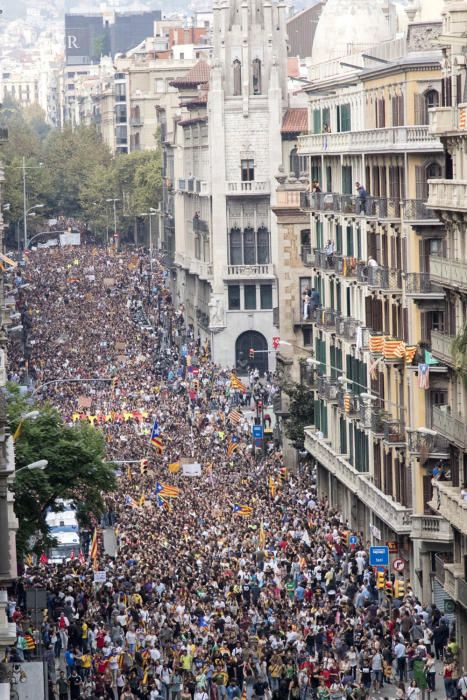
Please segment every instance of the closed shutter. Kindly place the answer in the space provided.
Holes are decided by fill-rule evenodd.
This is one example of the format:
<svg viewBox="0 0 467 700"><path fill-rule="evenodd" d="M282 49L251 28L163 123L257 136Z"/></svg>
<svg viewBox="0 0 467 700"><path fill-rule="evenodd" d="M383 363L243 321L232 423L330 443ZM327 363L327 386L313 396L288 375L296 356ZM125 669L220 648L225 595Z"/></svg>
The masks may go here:
<svg viewBox="0 0 467 700"><path fill-rule="evenodd" d="M353 229L351 225L346 226L346 235L347 251L347 255L353 257L354 253L353 238Z"/></svg>
<svg viewBox="0 0 467 700"><path fill-rule="evenodd" d="M349 460L350 464L354 465L354 427L353 423L349 423Z"/></svg>
<svg viewBox="0 0 467 700"><path fill-rule="evenodd" d="M386 197L387 195L387 171L386 166L381 166L380 169L380 196L382 197Z"/></svg>
<svg viewBox="0 0 467 700"><path fill-rule="evenodd" d="M337 223L336 228L336 251L339 255L343 253L342 240L342 225Z"/></svg>
<svg viewBox="0 0 467 700"><path fill-rule="evenodd" d="M433 488L432 485L432 475L428 474L423 476L423 492L424 514L431 515L431 510L427 504L431 501Z"/></svg>
<svg viewBox="0 0 467 700"><path fill-rule="evenodd" d="M378 299L374 299L373 304L373 319L374 325L373 327L376 332L383 332L383 313L382 300Z"/></svg>
<svg viewBox="0 0 467 700"><path fill-rule="evenodd" d="M379 167L377 166L373 166L372 171L372 192L375 197L379 197L380 195L379 173Z"/></svg>
<svg viewBox="0 0 467 700"><path fill-rule="evenodd" d="M391 331L393 337L398 338L397 317L397 307L393 304L391 307L391 322L392 326Z"/></svg>
<svg viewBox="0 0 467 700"><path fill-rule="evenodd" d="M338 348L336 348L336 366L339 370L341 374L342 372L342 349Z"/></svg>
<svg viewBox="0 0 467 700"><path fill-rule="evenodd" d="M462 95L462 76L460 72L456 77L456 104L458 105L463 102Z"/></svg>
<svg viewBox="0 0 467 700"><path fill-rule="evenodd" d="M373 454L374 476L375 486L379 489L381 489L381 457L380 444L376 439L373 443Z"/></svg>
<svg viewBox="0 0 467 700"><path fill-rule="evenodd" d="M336 365L335 350L335 346L331 345L330 348L330 357L331 373L331 377L335 378L337 375L337 373L335 369Z"/></svg>
<svg viewBox="0 0 467 700"><path fill-rule="evenodd" d="M390 246L391 254L390 259L391 257L390 263L390 267L395 268L397 267L396 260L396 252L395 239L393 235L391 235L389 241L390 239Z"/></svg>
<svg viewBox="0 0 467 700"><path fill-rule="evenodd" d="M345 419L341 415L340 420L340 453L346 455L347 453L347 427Z"/></svg>
<svg viewBox="0 0 467 700"><path fill-rule="evenodd" d="M409 342L409 330L408 313L408 309L404 307L402 311L403 315L403 339L405 342Z"/></svg>
<svg viewBox="0 0 467 700"><path fill-rule="evenodd" d="M336 309L338 313L341 313L341 309L342 307L341 302L342 288L340 282L337 282L336 287Z"/></svg>
<svg viewBox="0 0 467 700"><path fill-rule="evenodd" d="M426 169L422 166L416 166L415 170L416 188L416 198L425 201L428 196L428 188L426 178Z"/></svg>
<svg viewBox="0 0 467 700"><path fill-rule="evenodd" d="M385 232L382 236L382 243L381 258L378 259L381 260L381 264L386 267L388 267L388 240L387 235Z"/></svg>
<svg viewBox="0 0 467 700"><path fill-rule="evenodd" d="M390 321L390 304L389 299L386 299L383 303L382 307L383 309L383 325L382 323L383 327L382 329L384 333L389 334L390 332L390 327L389 329Z"/></svg>
<svg viewBox="0 0 467 700"><path fill-rule="evenodd" d="M314 111L313 109L313 133L318 134L316 133L321 133L322 129L321 128L321 112L319 109L315 109Z"/></svg>
<svg viewBox="0 0 467 700"><path fill-rule="evenodd" d="M396 97L392 97L391 103L392 109L392 126L394 127L398 126L398 121L397 123L398 115L397 103L397 99Z"/></svg>
<svg viewBox="0 0 467 700"><path fill-rule="evenodd" d="M425 99L423 95L415 94L414 97L414 125L424 125L428 124L428 113L426 107L426 103Z"/></svg>
<svg viewBox="0 0 467 700"><path fill-rule="evenodd" d="M392 464L392 454L390 451L388 454L384 454L384 493L388 495L393 495L393 487Z"/></svg>
<svg viewBox="0 0 467 700"><path fill-rule="evenodd" d="M372 299L370 296L366 296L368 297L365 297L365 323L366 327L373 329L374 327L373 323L372 304Z"/></svg>
<svg viewBox="0 0 467 700"><path fill-rule="evenodd" d="M407 273L407 239L405 238L403 239L402 240L402 270Z"/></svg>
<svg viewBox="0 0 467 700"><path fill-rule="evenodd" d="M398 111L398 126L402 126L405 124L404 105L404 97L403 95L399 95L397 99Z"/></svg>

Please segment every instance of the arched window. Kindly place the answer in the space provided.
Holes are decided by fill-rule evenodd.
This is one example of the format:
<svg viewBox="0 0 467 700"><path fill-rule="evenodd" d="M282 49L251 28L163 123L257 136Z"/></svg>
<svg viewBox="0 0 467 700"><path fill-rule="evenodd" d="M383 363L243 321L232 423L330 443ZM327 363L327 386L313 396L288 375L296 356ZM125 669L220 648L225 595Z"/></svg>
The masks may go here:
<svg viewBox="0 0 467 700"><path fill-rule="evenodd" d="M436 90L432 89L425 93L425 102L426 108L427 110L431 108L437 107L439 104L439 94Z"/></svg>
<svg viewBox="0 0 467 700"><path fill-rule="evenodd" d="M431 162L426 168L426 179L428 180L430 179L441 178L442 174L442 168L440 164L436 162Z"/></svg>
<svg viewBox="0 0 467 700"><path fill-rule="evenodd" d="M290 151L289 162L289 168L290 174L293 174L297 179L300 175L300 158L298 155L297 148L296 146Z"/></svg>
<svg viewBox="0 0 467 700"><path fill-rule="evenodd" d="M249 227L244 230L243 238L244 240L244 265L252 265L256 264L255 236L254 228Z"/></svg>
<svg viewBox="0 0 467 700"><path fill-rule="evenodd" d="M233 96L240 96L242 93L242 85L241 68L241 64L239 60L235 59L233 63Z"/></svg>
<svg viewBox="0 0 467 700"><path fill-rule="evenodd" d="M242 264L242 243L241 232L239 228L232 228L230 232L229 241L230 265L237 265Z"/></svg>
<svg viewBox="0 0 467 700"><path fill-rule="evenodd" d="M253 95L257 95L261 94L262 90L261 85L261 60L257 58L253 60L252 69L252 75Z"/></svg>
<svg viewBox="0 0 467 700"><path fill-rule="evenodd" d="M235 346L236 366L239 371L245 371L249 367L258 369L262 373L268 370L268 347L266 338L262 334L255 331L246 331L237 338ZM249 358L249 353L250 349L255 349L254 358Z"/></svg>
<svg viewBox="0 0 467 700"><path fill-rule="evenodd" d="M269 264L269 230L263 226L258 229L257 234L257 260L258 264Z"/></svg>

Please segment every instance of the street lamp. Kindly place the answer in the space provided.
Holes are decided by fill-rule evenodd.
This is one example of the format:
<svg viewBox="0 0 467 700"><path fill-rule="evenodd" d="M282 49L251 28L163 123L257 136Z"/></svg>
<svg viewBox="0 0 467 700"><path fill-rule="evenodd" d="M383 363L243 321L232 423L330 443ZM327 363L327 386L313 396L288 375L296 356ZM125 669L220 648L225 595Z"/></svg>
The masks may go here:
<svg viewBox="0 0 467 700"><path fill-rule="evenodd" d="M40 169L43 167L43 163L40 163L36 166L26 166L26 159L23 155L22 164L22 169L23 191L23 215L24 237L24 246L26 249L27 239L27 217L28 213L27 208L26 177L26 169ZM45 205L38 205L32 208L42 207Z"/></svg>
<svg viewBox="0 0 467 700"><path fill-rule="evenodd" d="M139 216L144 217L149 216L149 237L150 259L150 270L152 276L153 264L153 250L152 227L152 217L160 214L160 207L157 209L150 207L148 212L141 213Z"/></svg>
<svg viewBox="0 0 467 700"><path fill-rule="evenodd" d="M27 247L27 220L28 216L32 217L36 216L35 210L43 208L45 205L41 203L31 207L23 212L23 217L24 239L24 249L28 248ZM18 227L18 250L20 249L19 234L19 224ZM24 201L24 206L26 205L26 201Z"/></svg>
<svg viewBox="0 0 467 700"><path fill-rule="evenodd" d="M19 469L15 471L13 475L14 477L24 470L33 471L39 470L41 471L45 470L48 465L48 460L42 459L24 466Z"/></svg>
<svg viewBox="0 0 467 700"><path fill-rule="evenodd" d="M109 203L113 203L114 223L114 237L117 233L116 213L116 202L118 202L121 200L118 198L109 198L105 201Z"/></svg>

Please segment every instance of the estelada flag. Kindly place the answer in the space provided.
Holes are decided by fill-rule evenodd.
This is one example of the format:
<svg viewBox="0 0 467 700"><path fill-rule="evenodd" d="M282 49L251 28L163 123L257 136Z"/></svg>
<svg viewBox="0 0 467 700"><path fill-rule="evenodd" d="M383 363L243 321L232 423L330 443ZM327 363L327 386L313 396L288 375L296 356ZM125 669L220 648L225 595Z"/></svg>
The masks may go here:
<svg viewBox="0 0 467 700"><path fill-rule="evenodd" d="M249 506L240 504L234 504L233 506L233 510L234 514L239 515L245 517L249 517L251 516L253 512L253 508Z"/></svg>
<svg viewBox="0 0 467 700"><path fill-rule="evenodd" d="M40 561L40 564L46 565L48 562L48 558L44 551L43 553L42 551L39 561Z"/></svg>

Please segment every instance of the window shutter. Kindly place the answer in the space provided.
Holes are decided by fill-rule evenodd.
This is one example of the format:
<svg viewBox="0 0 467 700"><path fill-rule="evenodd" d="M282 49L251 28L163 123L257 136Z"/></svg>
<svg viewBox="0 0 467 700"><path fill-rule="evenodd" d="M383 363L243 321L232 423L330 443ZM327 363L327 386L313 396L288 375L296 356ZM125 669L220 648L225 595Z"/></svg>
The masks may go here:
<svg viewBox="0 0 467 700"><path fill-rule="evenodd" d="M397 308L395 304L394 303L391 307L391 333L393 337L398 338L399 336L398 332L397 315Z"/></svg>
<svg viewBox="0 0 467 700"><path fill-rule="evenodd" d="M372 303L372 299L370 296L366 296L368 297L365 297L365 325L369 328L373 329L373 324Z"/></svg>
<svg viewBox="0 0 467 700"><path fill-rule="evenodd" d="M416 199L422 200L426 200L428 196L428 189L425 174L425 168L422 166L416 166L415 170L416 186Z"/></svg>
<svg viewBox="0 0 467 700"><path fill-rule="evenodd" d="M397 268L396 253L395 239L394 236L390 236L390 242L391 258L390 267L395 268Z"/></svg>
<svg viewBox="0 0 467 700"><path fill-rule="evenodd" d="M398 126L403 126L405 122L404 115L404 97L403 95L399 95L397 100L398 106Z"/></svg>
<svg viewBox="0 0 467 700"><path fill-rule="evenodd" d="M380 169L380 196L382 197L386 197L387 195L387 171L386 166L381 166Z"/></svg>
<svg viewBox="0 0 467 700"><path fill-rule="evenodd" d="M424 510L424 514L428 515L432 512L430 508L427 504L431 501L432 497L432 475L428 474L423 476L423 496Z"/></svg>
<svg viewBox="0 0 467 700"><path fill-rule="evenodd" d="M373 444L374 471L374 476L375 484L378 489L381 489L381 458L380 443L374 439Z"/></svg>
<svg viewBox="0 0 467 700"><path fill-rule="evenodd" d="M407 308L403 308L403 338L405 342L409 342L409 331L408 314L408 310Z"/></svg>
<svg viewBox="0 0 467 700"><path fill-rule="evenodd" d="M397 99L396 97L392 97L391 103L392 109L392 125L393 127L398 126L397 120L398 114L397 103Z"/></svg>

